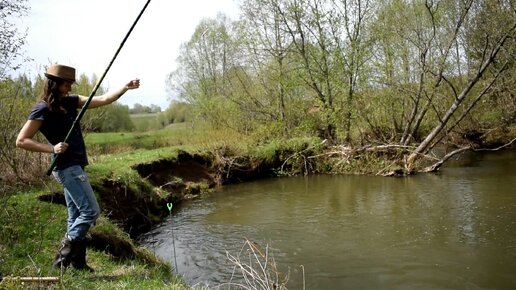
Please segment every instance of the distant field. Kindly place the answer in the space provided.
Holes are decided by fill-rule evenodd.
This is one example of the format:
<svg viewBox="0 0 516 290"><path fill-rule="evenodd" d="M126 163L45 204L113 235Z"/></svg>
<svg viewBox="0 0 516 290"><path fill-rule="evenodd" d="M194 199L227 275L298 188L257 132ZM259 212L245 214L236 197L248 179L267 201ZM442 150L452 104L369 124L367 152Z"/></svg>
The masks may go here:
<svg viewBox="0 0 516 290"><path fill-rule="evenodd" d="M191 123L178 123L171 124L162 129L142 132L124 132L102 133L89 133L85 134L85 140L90 155L96 155L118 153L139 149L154 149L164 147L198 145L210 147L221 142L230 143L240 143L245 144L246 138L234 132L227 130L210 130L205 128L201 125L195 125Z"/></svg>
<svg viewBox="0 0 516 290"><path fill-rule="evenodd" d="M111 143L130 142L136 139L154 138L161 137L172 137L175 135L182 135L182 131L188 131L192 125L188 123L177 123L175 124L171 124L164 128L159 130L153 130L145 132L117 132L95 133L85 133L85 139L86 143L94 145L98 145Z"/></svg>
<svg viewBox="0 0 516 290"><path fill-rule="evenodd" d="M133 118L138 118L151 117L155 117L159 114L157 113L142 113L140 114L130 114L130 117Z"/></svg>

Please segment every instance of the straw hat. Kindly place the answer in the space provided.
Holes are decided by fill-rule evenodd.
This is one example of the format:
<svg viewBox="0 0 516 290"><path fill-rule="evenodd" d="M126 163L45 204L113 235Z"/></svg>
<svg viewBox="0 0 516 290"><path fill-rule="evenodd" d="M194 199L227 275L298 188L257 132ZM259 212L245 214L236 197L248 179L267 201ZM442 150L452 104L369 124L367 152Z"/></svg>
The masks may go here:
<svg viewBox="0 0 516 290"><path fill-rule="evenodd" d="M63 65L55 64L54 64L50 66L45 74L46 77L51 78L53 77L56 78L62 79L66 81L75 82L75 68Z"/></svg>

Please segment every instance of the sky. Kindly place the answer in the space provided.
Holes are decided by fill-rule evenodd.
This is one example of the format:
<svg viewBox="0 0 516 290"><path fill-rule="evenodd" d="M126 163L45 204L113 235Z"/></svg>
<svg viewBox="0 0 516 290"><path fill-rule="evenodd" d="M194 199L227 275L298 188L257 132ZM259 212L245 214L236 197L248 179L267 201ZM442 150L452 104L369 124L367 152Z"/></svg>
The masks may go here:
<svg viewBox="0 0 516 290"><path fill-rule="evenodd" d="M30 11L28 15L19 19L18 25L21 31L27 31L25 55L34 60L26 63L19 72L24 73L31 77L44 74L44 66L56 63L75 67L77 76L84 74L90 77L96 74L99 78L107 67L136 18L148 0L29 0ZM234 20L238 18L239 9L237 0L152 0L121 50L102 83L103 88L118 89L132 79L137 78L141 80L141 88L126 93L118 102L131 107L136 103L149 106L153 104L165 109L175 97L166 90L166 76L178 67L176 63L180 45L188 41L203 18L215 18L218 13L224 13Z"/></svg>

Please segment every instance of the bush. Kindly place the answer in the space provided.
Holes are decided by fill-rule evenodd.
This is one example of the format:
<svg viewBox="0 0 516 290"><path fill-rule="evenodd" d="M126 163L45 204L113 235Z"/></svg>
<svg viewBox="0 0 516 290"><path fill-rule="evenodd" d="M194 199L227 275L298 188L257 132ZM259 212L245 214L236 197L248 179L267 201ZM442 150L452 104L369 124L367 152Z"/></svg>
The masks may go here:
<svg viewBox="0 0 516 290"><path fill-rule="evenodd" d="M34 104L36 100L33 96L32 86L30 81L24 75L14 80L7 79L0 82L0 173L0 185L2 188L1 192L8 192L10 187L21 184L28 185L41 182L43 176L43 172L48 163L48 154L38 154L19 149L15 145L16 139L19 131L25 122L31 108ZM37 141L45 142L39 133L35 137Z"/></svg>

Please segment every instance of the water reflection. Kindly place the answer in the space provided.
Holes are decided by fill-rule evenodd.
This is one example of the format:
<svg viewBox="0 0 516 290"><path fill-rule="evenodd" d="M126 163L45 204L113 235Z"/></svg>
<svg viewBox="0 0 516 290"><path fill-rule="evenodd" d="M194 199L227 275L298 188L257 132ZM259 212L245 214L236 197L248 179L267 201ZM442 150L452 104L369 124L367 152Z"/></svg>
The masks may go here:
<svg viewBox="0 0 516 290"><path fill-rule="evenodd" d="M171 237L174 232L178 270L191 283L208 283L212 285L228 281L231 275L232 266L226 257L226 251L237 255L246 237L264 247L268 244L280 269L290 273L289 289L302 289L303 273L301 265L305 268L305 289L513 289L516 284L516 203L514 167L516 163L516 155L513 151L495 154L475 155L476 161L466 164L452 164L437 174L429 174L403 178L389 178L365 176L318 176L272 179L224 187L222 191L186 205L173 217L142 239L144 244L166 260L173 262L174 256Z"/></svg>

